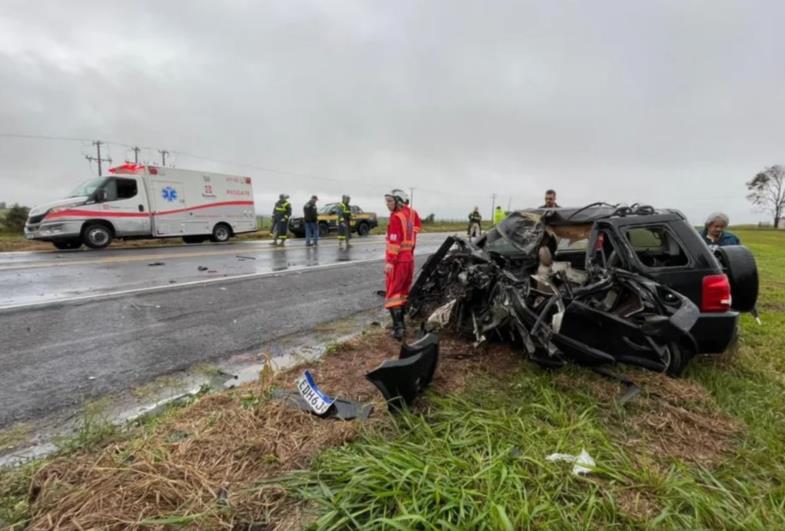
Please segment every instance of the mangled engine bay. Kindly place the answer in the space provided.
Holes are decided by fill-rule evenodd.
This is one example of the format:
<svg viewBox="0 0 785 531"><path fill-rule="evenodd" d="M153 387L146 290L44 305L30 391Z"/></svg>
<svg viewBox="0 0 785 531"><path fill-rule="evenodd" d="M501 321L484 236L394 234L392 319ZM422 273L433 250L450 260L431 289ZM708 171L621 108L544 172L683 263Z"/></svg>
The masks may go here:
<svg viewBox="0 0 785 531"><path fill-rule="evenodd" d="M413 317L427 320L427 326L441 326L474 339L476 346L487 340L501 340L517 346L532 360L544 366L558 367L569 361L590 365L600 365L622 362L677 375L695 350L690 330L698 319L699 309L683 295L634 272L613 267L614 258L578 250L585 263L552 261L557 248L568 247L577 241L589 240L593 224L583 223L552 225L537 212L517 212L475 243L451 236L424 265L410 296L409 314Z"/></svg>

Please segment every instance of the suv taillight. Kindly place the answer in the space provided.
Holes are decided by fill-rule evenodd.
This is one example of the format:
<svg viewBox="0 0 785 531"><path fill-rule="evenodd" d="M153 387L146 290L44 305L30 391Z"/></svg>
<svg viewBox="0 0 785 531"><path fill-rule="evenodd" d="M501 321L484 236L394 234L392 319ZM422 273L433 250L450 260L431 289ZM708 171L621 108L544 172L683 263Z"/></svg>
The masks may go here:
<svg viewBox="0 0 785 531"><path fill-rule="evenodd" d="M701 311L706 312L724 312L730 310L731 304L731 290L728 278L724 273L717 275L710 275L703 278L701 305Z"/></svg>

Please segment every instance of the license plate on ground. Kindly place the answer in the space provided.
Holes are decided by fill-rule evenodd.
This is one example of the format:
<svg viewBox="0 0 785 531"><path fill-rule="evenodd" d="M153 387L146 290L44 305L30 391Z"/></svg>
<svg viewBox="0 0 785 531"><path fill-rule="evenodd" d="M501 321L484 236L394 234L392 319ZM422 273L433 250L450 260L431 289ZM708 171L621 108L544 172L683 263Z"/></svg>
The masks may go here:
<svg viewBox="0 0 785 531"><path fill-rule="evenodd" d="M306 370L301 378L297 382L299 392L303 398L308 404L311 409L318 415L322 415L327 412L335 401L318 388L310 372Z"/></svg>

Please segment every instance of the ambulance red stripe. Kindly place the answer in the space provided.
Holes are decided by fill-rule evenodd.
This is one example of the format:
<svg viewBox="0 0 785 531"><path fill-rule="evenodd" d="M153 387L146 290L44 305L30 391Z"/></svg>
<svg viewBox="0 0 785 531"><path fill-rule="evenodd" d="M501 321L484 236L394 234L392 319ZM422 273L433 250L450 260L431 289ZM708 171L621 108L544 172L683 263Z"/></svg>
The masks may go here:
<svg viewBox="0 0 785 531"><path fill-rule="evenodd" d="M44 219L48 220L66 217L83 217L106 218L131 218L148 217L152 215L159 216L209 208L232 206L252 206L255 204L251 201L227 201L180 209L170 210L151 213L147 212L118 212L110 210L91 210L69 209L47 214Z"/></svg>

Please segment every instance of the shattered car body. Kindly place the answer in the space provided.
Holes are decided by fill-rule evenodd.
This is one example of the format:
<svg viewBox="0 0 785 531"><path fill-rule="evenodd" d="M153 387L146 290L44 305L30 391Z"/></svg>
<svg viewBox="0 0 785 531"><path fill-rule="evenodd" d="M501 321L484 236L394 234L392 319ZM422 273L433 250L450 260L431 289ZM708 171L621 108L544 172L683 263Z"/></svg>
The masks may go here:
<svg viewBox="0 0 785 531"><path fill-rule="evenodd" d="M701 350L692 332L703 313L690 297L627 265L628 249L607 246L611 235L599 230L601 220L627 215L658 223L671 216L687 225L680 215L670 212L664 217L649 206L623 211L609 205L592 206L586 209L553 211L523 211L514 213L475 243L451 236L423 267L410 295L410 315L428 320L432 326L445 326L474 338L476 346L489 339L508 341L520 347L532 360L545 366L558 367L569 361L592 365L623 362L674 375L679 374L692 355ZM738 314L725 311L722 324L730 342ZM569 258L565 261L554 260L554 256ZM668 260L666 253L657 260ZM661 241L664 248L673 245Z"/></svg>

